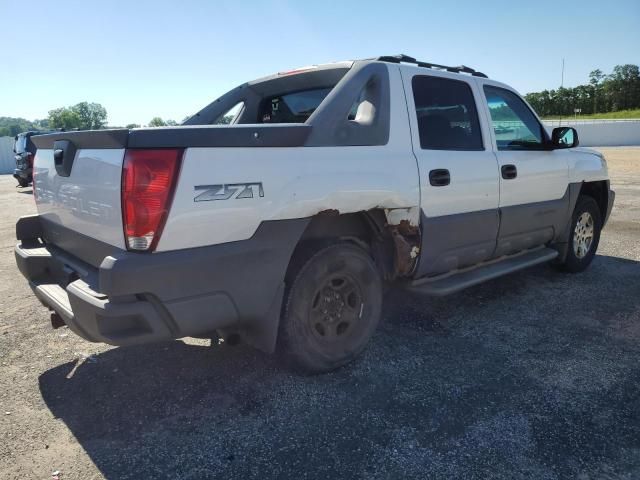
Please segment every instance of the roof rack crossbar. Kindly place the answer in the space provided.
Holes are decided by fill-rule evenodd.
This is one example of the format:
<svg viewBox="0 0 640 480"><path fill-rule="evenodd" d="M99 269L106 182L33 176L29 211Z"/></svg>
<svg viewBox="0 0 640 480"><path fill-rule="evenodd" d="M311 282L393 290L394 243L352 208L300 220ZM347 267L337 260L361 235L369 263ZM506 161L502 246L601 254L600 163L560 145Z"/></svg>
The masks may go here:
<svg viewBox="0 0 640 480"><path fill-rule="evenodd" d="M467 73L477 77L488 78L484 73L475 70L465 65L455 66L448 66L427 62L419 61L412 57L402 54L397 55L381 56L374 60L395 63L409 63L414 64L420 67L434 69L443 70L455 73Z"/></svg>

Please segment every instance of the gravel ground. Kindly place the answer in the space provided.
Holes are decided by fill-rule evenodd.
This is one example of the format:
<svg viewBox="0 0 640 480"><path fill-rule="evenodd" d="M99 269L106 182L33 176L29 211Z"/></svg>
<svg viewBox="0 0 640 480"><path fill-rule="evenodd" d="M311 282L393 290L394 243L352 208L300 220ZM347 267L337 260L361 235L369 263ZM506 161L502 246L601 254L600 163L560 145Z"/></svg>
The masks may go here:
<svg viewBox="0 0 640 480"><path fill-rule="evenodd" d="M116 348L84 342L66 329L51 330L47 311L40 306L15 267L13 254L15 218L35 211L30 189L17 190L10 176L0 178L0 479L49 478L58 470L61 479L128 478L296 478L482 478L591 479L640 477L640 147L605 149L618 202L601 240L599 254L588 271L578 275L559 274L546 265L512 275L443 299L426 298L395 290L388 295L382 325L364 356L352 366L324 376L300 377L279 368L274 358L244 347L209 346L206 341L189 339L144 347Z"/></svg>

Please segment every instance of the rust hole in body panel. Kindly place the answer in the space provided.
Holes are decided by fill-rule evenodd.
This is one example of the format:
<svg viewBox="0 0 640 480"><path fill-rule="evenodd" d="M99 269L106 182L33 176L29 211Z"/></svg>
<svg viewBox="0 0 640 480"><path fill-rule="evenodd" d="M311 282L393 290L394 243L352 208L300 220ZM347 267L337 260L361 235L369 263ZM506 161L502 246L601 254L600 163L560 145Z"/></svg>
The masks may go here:
<svg viewBox="0 0 640 480"><path fill-rule="evenodd" d="M330 216L328 217L339 216L340 214L340 212L336 209L325 209L327 210L323 210L317 213L317 215L322 216Z"/></svg>
<svg viewBox="0 0 640 480"><path fill-rule="evenodd" d="M395 247L395 274L399 276L406 276L412 273L416 265L418 257L420 244L420 232L419 227L411 225L408 220L403 220L397 225L388 225L387 227L391 233Z"/></svg>

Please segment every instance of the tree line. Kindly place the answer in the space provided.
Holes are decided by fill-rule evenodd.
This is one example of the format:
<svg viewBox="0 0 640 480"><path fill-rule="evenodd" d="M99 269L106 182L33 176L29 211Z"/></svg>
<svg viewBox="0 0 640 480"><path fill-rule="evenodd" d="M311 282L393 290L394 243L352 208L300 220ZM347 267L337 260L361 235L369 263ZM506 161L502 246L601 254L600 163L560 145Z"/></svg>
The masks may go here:
<svg viewBox="0 0 640 480"><path fill-rule="evenodd" d="M627 64L615 66L611 74L604 74L599 68L589 73L589 82L572 88L561 87L556 90L545 90L524 95L526 99L541 117L550 116L573 115L575 109L580 109L582 114L605 113L640 108L640 70L637 65Z"/></svg>
<svg viewBox="0 0 640 480"><path fill-rule="evenodd" d="M93 130L107 128L107 111L101 104L90 102L81 102L72 106L57 108L49 111L46 119L30 121L23 118L9 117L0 117L0 136L13 136L26 131L43 131L60 129L69 130ZM151 127L166 126L175 126L179 123L169 119L164 121L161 117L153 117L147 125ZM140 124L133 123L125 125L125 128L139 128ZM108 128L120 128L114 126Z"/></svg>

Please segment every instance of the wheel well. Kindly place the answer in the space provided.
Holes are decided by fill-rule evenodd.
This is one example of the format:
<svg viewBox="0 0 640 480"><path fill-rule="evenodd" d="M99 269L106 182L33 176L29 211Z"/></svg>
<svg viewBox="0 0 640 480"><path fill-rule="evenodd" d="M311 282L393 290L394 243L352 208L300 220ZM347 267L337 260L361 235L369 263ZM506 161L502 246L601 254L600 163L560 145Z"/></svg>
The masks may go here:
<svg viewBox="0 0 640 480"><path fill-rule="evenodd" d="M587 182L583 183L580 191L580 195L584 195L592 197L598 205L603 222L606 215L608 202L608 187L606 181L597 181L595 182Z"/></svg>
<svg viewBox="0 0 640 480"><path fill-rule="evenodd" d="M398 266L398 259L400 247L398 243L402 241L398 239L397 226L389 226L384 209L375 209L353 213L341 214L335 210L328 210L320 213L313 217L303 233L293 253L284 282L288 283L298 270L313 253L323 246L338 241L351 242L366 250L372 257L380 269L383 278L390 280L404 273Z"/></svg>

